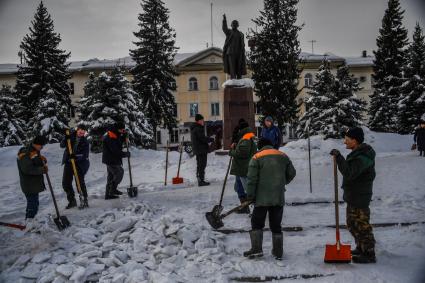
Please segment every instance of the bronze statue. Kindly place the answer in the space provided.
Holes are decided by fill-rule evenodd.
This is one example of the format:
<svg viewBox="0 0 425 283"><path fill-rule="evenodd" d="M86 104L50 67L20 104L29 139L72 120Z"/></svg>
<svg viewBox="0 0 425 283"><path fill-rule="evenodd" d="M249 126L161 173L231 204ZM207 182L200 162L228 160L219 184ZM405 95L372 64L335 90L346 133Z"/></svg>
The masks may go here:
<svg viewBox="0 0 425 283"><path fill-rule="evenodd" d="M231 24L232 29L228 29L226 16L224 13L222 27L223 31L226 35L225 43L223 49L223 57L224 69L225 73L229 74L232 79L241 79L243 75L246 75L246 62L245 53L244 34L238 30L239 24L237 20L233 20Z"/></svg>

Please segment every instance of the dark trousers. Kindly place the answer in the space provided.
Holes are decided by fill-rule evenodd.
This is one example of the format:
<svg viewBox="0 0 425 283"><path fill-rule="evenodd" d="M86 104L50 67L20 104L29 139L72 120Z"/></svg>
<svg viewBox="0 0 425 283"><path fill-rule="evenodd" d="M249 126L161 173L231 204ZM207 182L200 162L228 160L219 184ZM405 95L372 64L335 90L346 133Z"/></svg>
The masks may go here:
<svg viewBox="0 0 425 283"><path fill-rule="evenodd" d="M357 246L362 252L366 254L370 253L374 253L375 240L372 227L369 222L370 220L370 208L356 208L347 204L346 215L346 219L347 227L350 232L354 238Z"/></svg>
<svg viewBox="0 0 425 283"><path fill-rule="evenodd" d="M124 172L124 168L120 165L107 165L107 174L108 172L107 178L106 193L108 194L113 190L117 189L118 186L121 182L123 178Z"/></svg>
<svg viewBox="0 0 425 283"><path fill-rule="evenodd" d="M63 173L62 185L64 190L67 195L67 198L69 202L73 201L75 199L75 195L72 184L74 176L73 173L72 165L69 163L65 163ZM82 193L85 198L87 198L87 191L85 183L84 176L85 176L81 170L76 166L77 168L77 172L79 179Z"/></svg>
<svg viewBox="0 0 425 283"><path fill-rule="evenodd" d="M283 215L283 206L269 206L261 207L255 206L252 214L251 221L252 230L262 230L264 227L267 214L268 212L269 220L269 224L271 232L277 234L281 234L282 232L281 223Z"/></svg>
<svg viewBox="0 0 425 283"><path fill-rule="evenodd" d="M200 180L205 180L205 170L207 163L207 154L198 154L196 155L197 167L197 178L202 179Z"/></svg>
<svg viewBox="0 0 425 283"><path fill-rule="evenodd" d="M26 199L27 199L26 216L27 220L29 218L34 218L38 211L39 203L39 194L37 193L33 194L25 194Z"/></svg>
<svg viewBox="0 0 425 283"><path fill-rule="evenodd" d="M420 152L419 156L424 156L425 158L425 154L424 151L420 150L419 149L419 154Z"/></svg>

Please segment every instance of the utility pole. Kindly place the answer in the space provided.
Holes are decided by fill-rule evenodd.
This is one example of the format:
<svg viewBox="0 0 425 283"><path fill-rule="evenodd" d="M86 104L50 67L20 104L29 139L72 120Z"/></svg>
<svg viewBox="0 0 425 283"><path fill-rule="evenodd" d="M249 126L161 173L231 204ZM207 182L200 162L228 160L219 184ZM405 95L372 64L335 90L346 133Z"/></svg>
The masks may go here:
<svg viewBox="0 0 425 283"><path fill-rule="evenodd" d="M314 44L318 41L314 40L309 40L311 41L307 41L311 43L312 47L312 54L314 54Z"/></svg>
<svg viewBox="0 0 425 283"><path fill-rule="evenodd" d="M210 21L211 37L211 47L214 47L213 40L213 4L211 1L210 17Z"/></svg>

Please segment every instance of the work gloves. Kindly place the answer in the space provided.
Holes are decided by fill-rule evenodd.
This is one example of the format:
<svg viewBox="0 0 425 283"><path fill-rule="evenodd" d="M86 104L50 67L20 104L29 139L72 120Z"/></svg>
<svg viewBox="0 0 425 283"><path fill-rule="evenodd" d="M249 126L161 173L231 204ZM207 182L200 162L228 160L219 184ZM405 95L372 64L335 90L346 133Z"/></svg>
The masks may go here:
<svg viewBox="0 0 425 283"><path fill-rule="evenodd" d="M129 157L127 158L131 157L131 156L130 152L123 152L122 154L123 158Z"/></svg>
<svg viewBox="0 0 425 283"><path fill-rule="evenodd" d="M336 149L332 149L330 153L330 155L337 157L337 156L341 155L340 151Z"/></svg>

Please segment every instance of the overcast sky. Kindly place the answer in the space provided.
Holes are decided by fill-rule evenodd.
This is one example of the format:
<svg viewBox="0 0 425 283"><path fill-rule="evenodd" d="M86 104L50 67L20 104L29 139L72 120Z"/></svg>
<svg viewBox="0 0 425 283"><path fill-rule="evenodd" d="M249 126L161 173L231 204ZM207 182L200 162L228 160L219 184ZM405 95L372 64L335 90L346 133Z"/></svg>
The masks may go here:
<svg viewBox="0 0 425 283"><path fill-rule="evenodd" d="M135 39L132 32L137 30L137 15L141 11L140 0L43 0L53 18L56 32L61 33L62 41L61 48L71 52L71 60L86 60L91 58L108 59L128 56L128 50L134 47L131 41ZM300 36L302 51L311 52L311 44L309 40L318 40L315 44L315 53L331 52L343 56L359 56L362 50L366 50L370 53L375 47L375 41L388 0L300 0L299 9L299 23L305 24ZM251 19L257 16L264 2L259 0L165 0L166 5L170 10L170 21L177 34L177 44L180 48L179 52L192 52L202 50L210 40L210 3L213 2L213 23L214 45L222 47L224 36L221 30L222 13L226 13L228 20L239 19L241 32L247 33L248 28L254 28ZM18 50L20 42L27 31L40 0L0 0L0 63L11 63L18 62ZM409 30L409 38L417 21L425 28L425 0L401 0L405 13L404 24Z"/></svg>

